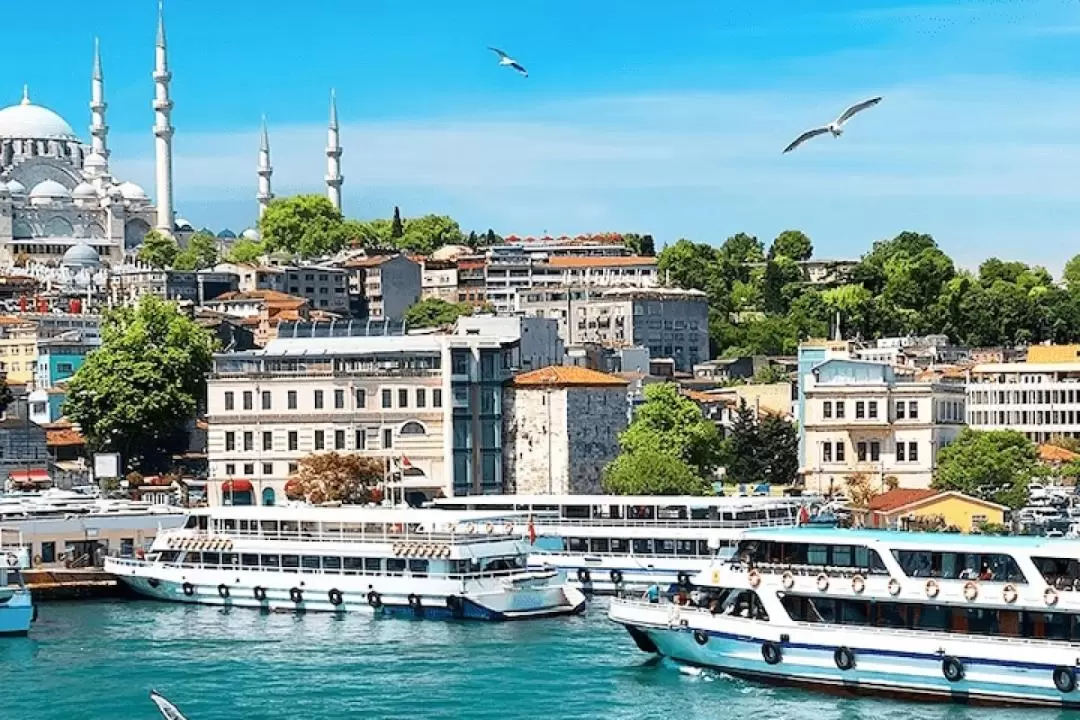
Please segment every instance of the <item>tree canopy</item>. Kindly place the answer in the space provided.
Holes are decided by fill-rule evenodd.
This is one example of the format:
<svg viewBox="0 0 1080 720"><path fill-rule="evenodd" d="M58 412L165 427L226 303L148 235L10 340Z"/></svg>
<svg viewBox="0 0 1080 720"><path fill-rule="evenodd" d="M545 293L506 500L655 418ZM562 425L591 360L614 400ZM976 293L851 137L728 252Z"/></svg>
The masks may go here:
<svg viewBox="0 0 1080 720"><path fill-rule="evenodd" d="M407 309L404 316L406 327L413 328L443 327L454 324L459 317L470 315L472 311L471 305L460 303L453 303L437 298L426 298L419 301Z"/></svg>
<svg viewBox="0 0 1080 720"><path fill-rule="evenodd" d="M1027 498L1027 485L1032 478L1040 473L1036 446L1022 433L1015 430L983 431L966 428L953 440L938 452L938 467L934 473L933 487L942 490L959 492L1015 508L1022 506Z"/></svg>
<svg viewBox="0 0 1080 720"><path fill-rule="evenodd" d="M606 492L623 495L701 495L708 491L708 484L696 474L686 462L664 448L657 447L652 451L638 451L622 454L605 468L603 486Z"/></svg>
<svg viewBox="0 0 1080 720"><path fill-rule="evenodd" d="M214 236L203 232L198 232L189 239L187 247L179 251L173 262L173 267L178 270L194 271L212 267L217 264L218 260L217 240Z"/></svg>
<svg viewBox="0 0 1080 720"><path fill-rule="evenodd" d="M655 451L657 447L665 449L688 464L694 473L701 477L709 477L720 463L720 435L714 423L705 417L697 404L680 393L676 385L669 383L661 383L647 386L644 391L644 401L636 410L633 421L620 437L620 444L624 453Z"/></svg>
<svg viewBox="0 0 1080 720"><path fill-rule="evenodd" d="M723 442L722 453L726 461L727 479L737 483L755 485L759 483L790 484L795 480L798 470L798 438L795 426L788 422L771 414L764 414L760 417L749 407L743 398L735 410L728 437Z"/></svg>
<svg viewBox="0 0 1080 720"><path fill-rule="evenodd" d="M156 268L171 268L179 252L179 247L174 239L163 234L156 230L151 230L145 236L138 250L137 257L139 261Z"/></svg>
<svg viewBox="0 0 1080 720"><path fill-rule="evenodd" d="M275 199L271 201L259 222L259 228L262 241L270 251L281 250L307 257L333 253L341 249L348 242L347 227L341 214L324 195L306 194Z"/></svg>
<svg viewBox="0 0 1080 720"><path fill-rule="evenodd" d="M185 425L194 417L198 400L205 396L206 378L210 369L215 342L212 336L170 303L150 295L143 295L135 306L117 308L106 313L101 329L102 345L88 356L85 363L70 381L63 412L73 422L79 425L91 451L118 451L129 468L151 473L166 468L172 454L186 447Z"/></svg>
<svg viewBox="0 0 1080 720"><path fill-rule="evenodd" d="M254 262L267 253L266 245L260 241L251 240L246 238L240 238L231 245L222 256L222 259L228 262L244 264Z"/></svg>

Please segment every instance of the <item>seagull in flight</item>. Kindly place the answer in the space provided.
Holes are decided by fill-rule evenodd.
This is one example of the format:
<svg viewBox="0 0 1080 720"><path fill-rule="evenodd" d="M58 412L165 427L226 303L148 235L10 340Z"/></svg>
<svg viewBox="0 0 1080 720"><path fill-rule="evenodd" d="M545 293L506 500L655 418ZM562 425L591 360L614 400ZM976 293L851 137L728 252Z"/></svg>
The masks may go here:
<svg viewBox="0 0 1080 720"><path fill-rule="evenodd" d="M157 707L165 720L187 720L187 718L182 714L178 708L156 691L152 690L150 694L151 699Z"/></svg>
<svg viewBox="0 0 1080 720"><path fill-rule="evenodd" d="M526 69L514 59L509 56L503 51L497 48L489 46L489 49L497 54L500 58L499 65L513 68L524 77L528 78L528 73Z"/></svg>
<svg viewBox="0 0 1080 720"><path fill-rule="evenodd" d="M883 97L876 97L864 101L850 107L837 119L828 125L812 129L803 133L784 149L785 154L793 150L807 140L819 135L830 133L835 137L843 135L843 125L856 114L878 104Z"/></svg>

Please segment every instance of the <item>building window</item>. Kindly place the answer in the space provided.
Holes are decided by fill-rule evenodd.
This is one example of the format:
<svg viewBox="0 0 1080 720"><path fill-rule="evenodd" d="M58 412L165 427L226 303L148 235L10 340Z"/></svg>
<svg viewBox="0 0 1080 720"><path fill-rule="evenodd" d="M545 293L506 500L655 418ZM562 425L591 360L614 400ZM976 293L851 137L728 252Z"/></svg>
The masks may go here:
<svg viewBox="0 0 1080 720"><path fill-rule="evenodd" d="M911 462L918 462L918 446L917 442L910 442L908 445L908 460Z"/></svg>
<svg viewBox="0 0 1080 720"><path fill-rule="evenodd" d="M442 389L434 389L432 392L432 406L435 408L442 408Z"/></svg>
<svg viewBox="0 0 1080 720"><path fill-rule="evenodd" d="M880 460L880 443L877 441L871 441L870 446L870 459L872 462L876 462Z"/></svg>
<svg viewBox="0 0 1080 720"><path fill-rule="evenodd" d="M421 423L414 421L409 421L402 426L399 434L404 435L423 435L427 433L424 427Z"/></svg>
<svg viewBox="0 0 1080 720"><path fill-rule="evenodd" d="M288 409L293 410L297 409L297 392L294 390L289 390L287 394L287 405Z"/></svg>
<svg viewBox="0 0 1080 720"><path fill-rule="evenodd" d="M835 406L836 416L837 419L843 419L845 416L845 401L837 401Z"/></svg>
<svg viewBox="0 0 1080 720"><path fill-rule="evenodd" d="M294 451L298 450L298 433L295 431L288 431L288 451Z"/></svg>
<svg viewBox="0 0 1080 720"><path fill-rule="evenodd" d="M895 413L896 419L900 420L905 418L905 401L897 401L895 405Z"/></svg>
<svg viewBox="0 0 1080 720"><path fill-rule="evenodd" d="M245 463L243 467L245 475L249 477L254 475L254 463Z"/></svg>
<svg viewBox="0 0 1080 720"><path fill-rule="evenodd" d="M355 450L362 450L366 449L366 434L365 430L361 429L355 431Z"/></svg>
<svg viewBox="0 0 1080 720"><path fill-rule="evenodd" d="M235 433L231 431L225 433L225 445L226 451L235 451Z"/></svg>
<svg viewBox="0 0 1080 720"><path fill-rule="evenodd" d="M52 563L56 561L56 545L55 541L48 541L46 542L42 542L40 548L41 559L42 563Z"/></svg>
<svg viewBox="0 0 1080 720"><path fill-rule="evenodd" d="M314 409L323 409L323 390L314 390Z"/></svg>
<svg viewBox="0 0 1080 720"><path fill-rule="evenodd" d="M398 407L403 408L408 406L408 389L400 389L398 392Z"/></svg>
<svg viewBox="0 0 1080 720"><path fill-rule="evenodd" d="M382 408L390 408L392 405L392 394L391 390L387 389L383 389L381 393Z"/></svg>
<svg viewBox="0 0 1080 720"><path fill-rule="evenodd" d="M859 442L856 444L857 452L857 459L860 463L866 461L867 457L867 444L864 442Z"/></svg>
<svg viewBox="0 0 1080 720"><path fill-rule="evenodd" d="M272 438L273 438L272 433L273 432L265 431L262 434L262 448L264 451L268 451L272 450L273 445Z"/></svg>
<svg viewBox="0 0 1080 720"><path fill-rule="evenodd" d="M225 464L225 471L227 476L231 476L235 475L235 464L231 463Z"/></svg>
<svg viewBox="0 0 1080 720"><path fill-rule="evenodd" d="M355 391L356 406L358 409L362 409L366 407L366 393L365 389L361 388L357 388Z"/></svg>
<svg viewBox="0 0 1080 720"><path fill-rule="evenodd" d="M261 404L263 410L269 410L272 408L271 397L271 391L262 391L261 398Z"/></svg>
<svg viewBox="0 0 1080 720"><path fill-rule="evenodd" d="M896 458L897 462L905 462L905 442L897 442L896 447Z"/></svg>
<svg viewBox="0 0 1080 720"><path fill-rule="evenodd" d="M832 412L833 408L832 401L823 401L823 417L827 419L832 419Z"/></svg>
<svg viewBox="0 0 1080 720"><path fill-rule="evenodd" d="M252 451L254 448L253 437L253 433L249 431L243 432L243 447L244 451Z"/></svg>
<svg viewBox="0 0 1080 720"><path fill-rule="evenodd" d="M243 410L249 411L253 409L253 393L250 391L243 391Z"/></svg>
<svg viewBox="0 0 1080 720"><path fill-rule="evenodd" d="M392 449L393 445L393 438L392 429L386 427L383 431L383 449Z"/></svg>
<svg viewBox="0 0 1080 720"><path fill-rule="evenodd" d="M314 450L320 450L324 449L325 442L324 441L324 431L320 430L316 430L314 433Z"/></svg>
<svg viewBox="0 0 1080 720"><path fill-rule="evenodd" d="M262 474L265 476L273 476L273 463L262 463Z"/></svg>
<svg viewBox="0 0 1080 720"><path fill-rule="evenodd" d="M835 443L835 457L837 462L845 462L845 447L843 442L840 441Z"/></svg>
<svg viewBox="0 0 1080 720"><path fill-rule="evenodd" d="M832 443L826 442L823 445L822 452L823 450L822 456L823 462L828 463L832 463Z"/></svg>
<svg viewBox="0 0 1080 720"><path fill-rule="evenodd" d="M224 394L224 402L226 411L233 411L235 408L235 403L234 392L230 391L226 391Z"/></svg>
<svg viewBox="0 0 1080 720"><path fill-rule="evenodd" d="M335 409L342 409L345 407L344 396L344 389L334 389L334 405Z"/></svg>
<svg viewBox="0 0 1080 720"><path fill-rule="evenodd" d="M416 394L416 408L426 408L426 389L422 388L418 388Z"/></svg>
<svg viewBox="0 0 1080 720"><path fill-rule="evenodd" d="M298 471L298 463L294 462L288 462L288 472L289 476L295 475Z"/></svg>
<svg viewBox="0 0 1080 720"><path fill-rule="evenodd" d="M865 403L862 401L857 401L855 405L855 415L856 419L863 419L865 416Z"/></svg>
<svg viewBox="0 0 1080 720"><path fill-rule="evenodd" d="M345 430L335 430L335 450L345 450Z"/></svg>
<svg viewBox="0 0 1080 720"><path fill-rule="evenodd" d="M868 414L869 418L874 419L878 418L878 405L877 401L871 401L868 403L869 407L869 412Z"/></svg>
<svg viewBox="0 0 1080 720"><path fill-rule="evenodd" d="M908 414L911 419L918 419L918 406L917 401L909 401Z"/></svg>

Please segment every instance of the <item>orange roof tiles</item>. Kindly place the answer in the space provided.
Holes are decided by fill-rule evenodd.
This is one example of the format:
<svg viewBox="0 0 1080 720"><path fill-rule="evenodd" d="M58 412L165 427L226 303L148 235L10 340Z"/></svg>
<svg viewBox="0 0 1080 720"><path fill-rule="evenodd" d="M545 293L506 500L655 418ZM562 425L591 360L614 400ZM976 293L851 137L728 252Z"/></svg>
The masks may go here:
<svg viewBox="0 0 1080 720"><path fill-rule="evenodd" d="M601 386L622 387L628 385L627 381L615 376L576 366L550 366L544 368L520 374L513 378L512 385L519 388L542 387L596 387Z"/></svg>
<svg viewBox="0 0 1080 720"><path fill-rule="evenodd" d="M568 257L559 256L550 258L547 262L550 267L561 268L604 267L622 267L655 266L658 260L654 257L638 256Z"/></svg>
<svg viewBox="0 0 1080 720"><path fill-rule="evenodd" d="M1038 447L1038 453L1040 458L1043 462L1058 463L1070 462L1075 460L1080 459L1080 454L1058 446L1049 444L1043 444Z"/></svg>
<svg viewBox="0 0 1080 720"><path fill-rule="evenodd" d="M61 428L63 429L47 430L46 435L46 443L48 447L74 446L85 445L85 440L81 434L70 428Z"/></svg>
<svg viewBox="0 0 1080 720"><path fill-rule="evenodd" d="M887 513L914 503L923 501L941 494L939 490L927 489L904 489L900 488L888 491L871 499L867 510Z"/></svg>
<svg viewBox="0 0 1080 720"><path fill-rule="evenodd" d="M306 298L297 297L274 290L256 290L252 291L231 291L214 298L212 302L239 301L256 301L261 300L269 304L282 305L301 305L308 302Z"/></svg>

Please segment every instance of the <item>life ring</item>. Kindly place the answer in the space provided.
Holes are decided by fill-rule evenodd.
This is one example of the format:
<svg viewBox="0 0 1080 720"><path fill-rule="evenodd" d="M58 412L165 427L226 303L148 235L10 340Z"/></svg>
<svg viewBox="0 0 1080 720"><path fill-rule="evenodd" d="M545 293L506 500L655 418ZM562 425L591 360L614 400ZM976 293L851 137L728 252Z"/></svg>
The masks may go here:
<svg viewBox="0 0 1080 720"><path fill-rule="evenodd" d="M422 608L422 602L420 596L416 594L410 594L407 599L410 607L415 611L420 611Z"/></svg>
<svg viewBox="0 0 1080 720"><path fill-rule="evenodd" d="M220 597L224 599L229 598L230 594L230 590L228 586L224 584L219 584L217 591Z"/></svg>
<svg viewBox="0 0 1080 720"><path fill-rule="evenodd" d="M865 578L858 574L857 574L852 577L851 585L853 591L857 594L862 594L865 589Z"/></svg>
<svg viewBox="0 0 1080 720"><path fill-rule="evenodd" d="M849 648L841 646L834 651L834 661L836 665L840 670L845 671L851 670L855 665L855 657L853 652Z"/></svg>
<svg viewBox="0 0 1080 720"><path fill-rule="evenodd" d="M822 573L817 576L816 584L819 591L824 592L828 590L829 586L829 579L826 574Z"/></svg>
<svg viewBox="0 0 1080 720"><path fill-rule="evenodd" d="M942 660L942 671L944 676L950 683L954 683L963 679L965 674L963 665L956 657L948 656Z"/></svg>
<svg viewBox="0 0 1080 720"><path fill-rule="evenodd" d="M184 595L190 597L194 595L194 586L189 582L184 582L182 586L182 590Z"/></svg>
<svg viewBox="0 0 1080 720"><path fill-rule="evenodd" d="M1006 603L1011 604L1015 602L1018 596L1016 587L1011 583L1005 585L1003 589L1003 598Z"/></svg>
<svg viewBox="0 0 1080 720"><path fill-rule="evenodd" d="M464 529L467 534L474 534L476 527L474 523L471 522L466 524Z"/></svg>
<svg viewBox="0 0 1080 720"><path fill-rule="evenodd" d="M588 568L578 568L577 573L577 578L580 583L585 584L589 583L591 580L591 576L590 572Z"/></svg>
<svg viewBox="0 0 1080 720"><path fill-rule="evenodd" d="M340 606L343 602L343 595L341 591L335 588L328 591L328 597L329 601L334 607Z"/></svg>
<svg viewBox="0 0 1080 720"><path fill-rule="evenodd" d="M368 604L373 608L377 609L382 607L382 599L380 595L376 591L372 590L366 596Z"/></svg>
<svg viewBox="0 0 1080 720"><path fill-rule="evenodd" d="M262 602L266 600L266 596L267 594L265 588L256 585L253 589L253 593L254 597L257 601Z"/></svg>
<svg viewBox="0 0 1080 720"><path fill-rule="evenodd" d="M1059 666L1053 670L1053 681L1055 686L1060 692L1065 694L1072 693L1076 688L1077 683L1075 670L1063 666Z"/></svg>
<svg viewBox="0 0 1080 720"><path fill-rule="evenodd" d="M490 535L494 532L495 527L493 523L489 522L485 525L485 532Z"/></svg>
<svg viewBox="0 0 1080 720"><path fill-rule="evenodd" d="M610 579L612 583L617 585L623 583L623 575L622 570L614 569L609 572Z"/></svg>
<svg viewBox="0 0 1080 720"><path fill-rule="evenodd" d="M763 658L768 665L775 665L781 662L782 658L782 652L780 646L770 641L766 641L762 646L761 651Z"/></svg>
<svg viewBox="0 0 1080 720"><path fill-rule="evenodd" d="M707 644L708 640L708 634L701 630L695 630L693 633L694 640L698 644L703 646Z"/></svg>
<svg viewBox="0 0 1080 720"><path fill-rule="evenodd" d="M965 599L970 602L976 600L979 591L977 586L973 581L969 581L964 584L963 592Z"/></svg>
<svg viewBox="0 0 1080 720"><path fill-rule="evenodd" d="M681 571L677 574L677 580L679 585L683 587L690 587L691 583L689 572Z"/></svg>
<svg viewBox="0 0 1080 720"><path fill-rule="evenodd" d="M515 528L513 522L506 522L504 525L504 530L505 534L513 534Z"/></svg>
<svg viewBox="0 0 1080 720"><path fill-rule="evenodd" d="M789 571L785 571L782 576L782 584L785 590L790 590L794 586L795 580L794 575Z"/></svg>
<svg viewBox="0 0 1080 720"><path fill-rule="evenodd" d="M899 581L895 578L890 578L888 585L888 592L893 596L897 596L901 591L901 585Z"/></svg>
<svg viewBox="0 0 1080 720"><path fill-rule="evenodd" d="M752 588L757 588L761 582L761 578L760 573L756 570L751 569L748 575L748 582Z"/></svg>
<svg viewBox="0 0 1080 720"><path fill-rule="evenodd" d="M1057 604L1058 600L1058 595L1056 591L1051 587L1047 587L1044 592L1044 602L1049 606L1053 606Z"/></svg>
<svg viewBox="0 0 1080 720"><path fill-rule="evenodd" d="M296 587L290 588L290 599L294 604L298 604L302 603L303 599L303 594L300 588Z"/></svg>
<svg viewBox="0 0 1080 720"><path fill-rule="evenodd" d="M19 566L19 558L15 553L9 552L6 555L6 560L8 567L15 568Z"/></svg>
<svg viewBox="0 0 1080 720"><path fill-rule="evenodd" d="M925 584L925 592L928 597L933 598L937 597L940 591L940 587L938 583L932 579L928 579Z"/></svg>
<svg viewBox="0 0 1080 720"><path fill-rule="evenodd" d="M42 567L43 563L43 559L41 555L35 555L33 559L33 566L38 568Z"/></svg>

